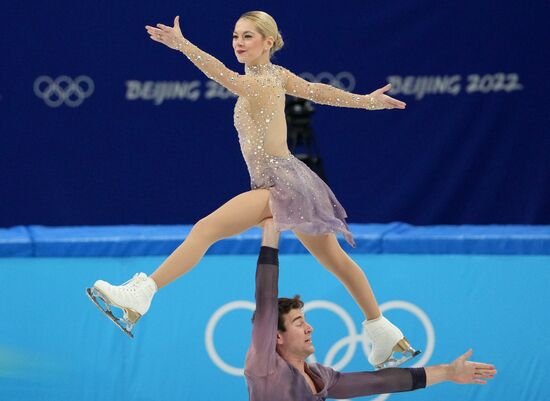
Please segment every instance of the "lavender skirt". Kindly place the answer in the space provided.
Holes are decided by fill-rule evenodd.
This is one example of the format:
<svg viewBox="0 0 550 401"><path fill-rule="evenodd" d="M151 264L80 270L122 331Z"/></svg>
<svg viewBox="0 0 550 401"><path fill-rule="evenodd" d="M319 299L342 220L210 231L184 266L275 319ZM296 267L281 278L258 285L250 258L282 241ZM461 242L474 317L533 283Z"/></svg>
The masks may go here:
<svg viewBox="0 0 550 401"><path fill-rule="evenodd" d="M269 206L273 215L274 222L278 230L282 231L291 229L307 235L316 235L340 232L351 246L355 247L355 242L346 222L347 214L331 190L316 174L297 158L291 155L287 157L272 157L268 166L264 172L264 185L256 185L252 183L253 189L260 188L266 188L270 190Z"/></svg>

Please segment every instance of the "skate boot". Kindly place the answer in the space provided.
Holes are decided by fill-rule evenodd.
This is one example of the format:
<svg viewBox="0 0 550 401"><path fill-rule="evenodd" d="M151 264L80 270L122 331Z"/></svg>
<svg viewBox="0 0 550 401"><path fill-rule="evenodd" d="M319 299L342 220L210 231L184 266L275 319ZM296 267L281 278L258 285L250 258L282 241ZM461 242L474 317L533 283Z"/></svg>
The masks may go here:
<svg viewBox="0 0 550 401"><path fill-rule="evenodd" d="M371 340L372 344L371 352L368 358L369 363L374 366L376 370L391 367L396 367L421 353L410 346L408 341L403 335L400 329L398 328L381 315L381 316L375 319L363 321L363 326L366 333ZM402 355L394 355L394 353Z"/></svg>
<svg viewBox="0 0 550 401"><path fill-rule="evenodd" d="M125 283L119 286L114 286L102 280L96 281L93 287L86 290L88 296L105 315L110 319L124 332L133 339L132 329L137 322L148 310L150 306L152 298L157 291L156 283L144 273L138 273L131 279ZM111 306L119 308L123 310L123 317L117 317L111 310Z"/></svg>

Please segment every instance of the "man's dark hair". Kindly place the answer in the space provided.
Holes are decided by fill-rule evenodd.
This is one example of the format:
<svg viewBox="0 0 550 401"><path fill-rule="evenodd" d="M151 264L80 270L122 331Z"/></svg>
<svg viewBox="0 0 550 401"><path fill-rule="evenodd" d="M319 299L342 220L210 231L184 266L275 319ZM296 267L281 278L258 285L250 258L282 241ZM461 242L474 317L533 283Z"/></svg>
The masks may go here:
<svg viewBox="0 0 550 401"><path fill-rule="evenodd" d="M278 298L278 330L283 332L287 331L284 325L284 316L294 309L302 309L305 303L300 299L300 295L296 295L292 298ZM256 312L253 312L252 322L254 322Z"/></svg>
<svg viewBox="0 0 550 401"><path fill-rule="evenodd" d="M284 325L284 316L294 309L302 309L305 303L300 299L300 295L296 295L292 298L278 298L278 330L284 332L286 331L286 327Z"/></svg>

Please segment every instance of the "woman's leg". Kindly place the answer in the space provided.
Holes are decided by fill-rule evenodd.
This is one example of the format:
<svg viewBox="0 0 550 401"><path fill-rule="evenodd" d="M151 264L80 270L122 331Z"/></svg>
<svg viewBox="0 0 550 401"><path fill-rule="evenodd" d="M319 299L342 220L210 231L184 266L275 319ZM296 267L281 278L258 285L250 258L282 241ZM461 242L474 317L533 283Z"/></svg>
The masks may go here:
<svg viewBox="0 0 550 401"><path fill-rule="evenodd" d="M243 193L235 197L207 216L196 223L185 240L158 268L150 277L155 281L159 289L191 270L200 260L212 244L221 239L235 235L247 229L256 225L266 218L271 217L271 212L269 208L269 189L258 189Z"/></svg>
<svg viewBox="0 0 550 401"><path fill-rule="evenodd" d="M295 232L302 243L328 270L337 276L346 287L362 310L367 320L363 324L364 329L372 343L372 349L368 358L369 362L378 369L398 366L421 352L412 347L401 331L381 315L376 300L366 276L356 263L350 258L340 246L334 234L315 236L306 235L301 233ZM398 357L399 352L402 356Z"/></svg>
<svg viewBox="0 0 550 401"><path fill-rule="evenodd" d="M362 310L367 320L374 319L381 315L373 292L366 276L359 266L351 259L341 247L334 234L327 234L316 236L307 235L294 231L296 235L302 243L317 260L343 283Z"/></svg>

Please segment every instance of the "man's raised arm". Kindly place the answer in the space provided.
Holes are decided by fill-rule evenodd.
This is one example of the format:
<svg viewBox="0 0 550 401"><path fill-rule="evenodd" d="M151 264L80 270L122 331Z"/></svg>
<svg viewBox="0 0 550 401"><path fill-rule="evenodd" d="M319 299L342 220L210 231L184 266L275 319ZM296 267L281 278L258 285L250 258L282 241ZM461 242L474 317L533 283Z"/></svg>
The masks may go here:
<svg viewBox="0 0 550 401"><path fill-rule="evenodd" d="M274 372L276 361L276 341L278 318L278 251L279 233L275 228L271 218L263 222L263 232L262 245L258 259L256 274L256 290L255 294L256 304L256 309L253 321L252 340L246 357L245 368L245 376L265 376Z"/></svg>

